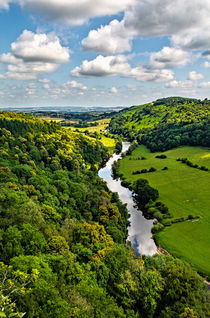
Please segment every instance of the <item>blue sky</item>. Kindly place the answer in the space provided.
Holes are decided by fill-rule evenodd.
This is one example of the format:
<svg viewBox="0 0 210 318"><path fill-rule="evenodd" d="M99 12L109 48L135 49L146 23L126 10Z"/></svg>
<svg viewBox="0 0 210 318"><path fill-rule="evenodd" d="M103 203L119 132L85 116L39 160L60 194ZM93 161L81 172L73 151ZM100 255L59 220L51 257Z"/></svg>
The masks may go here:
<svg viewBox="0 0 210 318"><path fill-rule="evenodd" d="M183 96L201 98L210 98L210 0L193 0L189 1L173 0L93 0L0 0L0 107L13 106L101 106L129 106L149 102L158 98L169 96Z"/></svg>

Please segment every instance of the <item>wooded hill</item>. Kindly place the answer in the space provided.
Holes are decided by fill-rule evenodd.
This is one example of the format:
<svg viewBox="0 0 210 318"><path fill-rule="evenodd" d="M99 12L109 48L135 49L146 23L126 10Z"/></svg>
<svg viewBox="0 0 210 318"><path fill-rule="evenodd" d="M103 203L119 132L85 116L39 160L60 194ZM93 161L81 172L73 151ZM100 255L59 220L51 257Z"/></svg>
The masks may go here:
<svg viewBox="0 0 210 318"><path fill-rule="evenodd" d="M117 194L109 191L105 184L97 175L96 167L108 158L107 151L101 143L87 139L80 134L69 132L53 122L47 122L27 116L0 112L0 291L0 317L55 318L84 317L99 318L172 317L207 317L209 313L207 302L207 289L201 277L186 264L174 258L158 255L150 258L144 257L137 258L126 241L128 216L126 208L119 200Z"/></svg>
<svg viewBox="0 0 210 318"><path fill-rule="evenodd" d="M163 151L183 145L191 145L210 146L210 101L206 99L202 101L193 99L178 97L170 97L168 98L158 99L157 101L139 106L134 106L128 109L120 111L111 121L109 128L111 133L120 135L131 141L135 139L140 143L144 144L152 151Z"/></svg>

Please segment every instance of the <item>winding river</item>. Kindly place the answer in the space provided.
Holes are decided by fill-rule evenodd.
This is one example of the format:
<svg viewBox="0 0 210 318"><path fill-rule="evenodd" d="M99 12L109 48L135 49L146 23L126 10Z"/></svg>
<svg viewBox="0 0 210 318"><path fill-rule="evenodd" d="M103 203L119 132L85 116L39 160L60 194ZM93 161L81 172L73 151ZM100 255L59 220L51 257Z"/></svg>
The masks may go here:
<svg viewBox="0 0 210 318"><path fill-rule="evenodd" d="M117 192L121 201L125 204L127 204L127 208L130 215L129 221L130 225L128 228L128 239L131 243L136 255L144 254L148 256L151 256L157 252L157 248L152 238L151 229L153 225L153 220L149 220L145 219L140 210L136 207L132 196L132 192L128 189L121 186L121 179L114 180L112 176L112 166L113 162L121 158L121 154L114 154L107 162L105 166L99 170L98 174L100 178L101 178L106 182L109 189L113 192ZM122 153L128 150L130 143L128 142L123 142Z"/></svg>

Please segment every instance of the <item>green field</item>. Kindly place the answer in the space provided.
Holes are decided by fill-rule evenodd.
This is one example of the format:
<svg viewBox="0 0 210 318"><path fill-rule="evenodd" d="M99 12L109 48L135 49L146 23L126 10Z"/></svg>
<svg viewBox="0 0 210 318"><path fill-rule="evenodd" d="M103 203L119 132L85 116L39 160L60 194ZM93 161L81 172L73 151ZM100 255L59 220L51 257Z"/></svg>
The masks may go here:
<svg viewBox="0 0 210 318"><path fill-rule="evenodd" d="M90 132L88 133L93 133L97 132L101 137L102 138L98 140L103 143L109 150L112 153L115 148L115 146L116 142L114 138L105 137L104 132L107 128L110 122L110 119L106 118L108 119L104 119L96 121L95 120L96 125L94 126L89 127L85 128L76 128L72 127L68 128L74 131L78 131L83 133L86 131Z"/></svg>
<svg viewBox="0 0 210 318"><path fill-rule="evenodd" d="M98 120L94 122L91 122L96 124L96 125L91 127L79 128L75 128L71 127L72 130L77 130L77 129L82 132L86 131L87 130L92 133L97 132L99 133L107 129L108 126L110 122L110 119L109 118L105 119Z"/></svg>
<svg viewBox="0 0 210 318"><path fill-rule="evenodd" d="M139 178L143 178L148 179L150 185L158 190L160 195L159 200L163 202L168 206L169 210L173 216L173 219L181 217L186 217L190 214L194 216L198 215L202 217L196 221L186 221L181 223L177 223L165 229L157 235L157 240L160 245L174 255L184 259L191 263L200 271L210 276L210 252L209 248L210 236L210 172L204 171L194 168L189 167L186 165L176 161L177 158L187 158L194 164L201 166L207 166L210 170L210 151L206 148L185 146L164 152L167 157L166 159L157 159L155 156L163 153L152 153L144 146L140 146L134 150L131 156L127 156L121 161L120 170L128 181L134 181ZM146 168L148 169L152 167L157 168L156 172L137 175L132 175L132 171L140 170ZM146 160L136 160L142 156L146 157ZM161 170L167 165L168 170Z"/></svg>

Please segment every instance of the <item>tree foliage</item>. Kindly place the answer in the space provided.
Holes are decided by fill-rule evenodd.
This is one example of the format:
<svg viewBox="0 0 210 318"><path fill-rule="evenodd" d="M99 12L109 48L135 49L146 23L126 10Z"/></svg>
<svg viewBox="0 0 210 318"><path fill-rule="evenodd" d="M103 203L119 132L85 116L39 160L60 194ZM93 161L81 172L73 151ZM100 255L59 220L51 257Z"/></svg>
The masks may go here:
<svg viewBox="0 0 210 318"><path fill-rule="evenodd" d="M98 142L87 139L79 134L64 130L54 122L47 122L23 115L0 112L0 274L0 317L24 317L32 318L109 317L131 318L144 317L158 317L171 311L175 318L196 315L203 317L209 315L206 303L207 292L199 275L181 262L177 263L163 256L137 258L130 247L126 243L128 216L126 206L121 203L116 193L111 193L105 184L90 167L94 165L100 165L108 156L106 149ZM156 198L157 192L151 190L145 182L139 181L136 186L140 194L142 185L148 192L145 202Z"/></svg>

